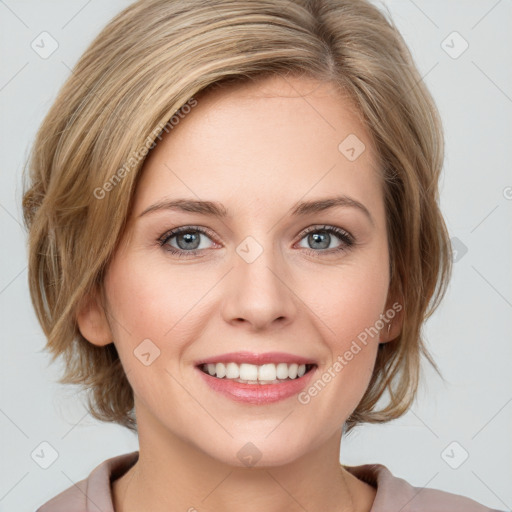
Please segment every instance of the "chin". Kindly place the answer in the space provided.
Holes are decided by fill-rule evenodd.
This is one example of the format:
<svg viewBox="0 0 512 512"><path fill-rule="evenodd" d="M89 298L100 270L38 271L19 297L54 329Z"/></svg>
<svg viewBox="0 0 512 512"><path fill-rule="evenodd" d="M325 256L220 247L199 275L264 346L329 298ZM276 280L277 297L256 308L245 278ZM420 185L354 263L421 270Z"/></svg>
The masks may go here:
<svg viewBox="0 0 512 512"><path fill-rule="evenodd" d="M302 438L292 438L288 435L274 432L267 437L268 433L266 430L265 433L258 432L253 435L247 434L240 436L234 435L234 438L228 440L224 443L216 443L215 447L210 446L205 447L205 451L213 458L227 465L243 468L257 467L258 468L283 466L293 462L307 451L307 440Z"/></svg>

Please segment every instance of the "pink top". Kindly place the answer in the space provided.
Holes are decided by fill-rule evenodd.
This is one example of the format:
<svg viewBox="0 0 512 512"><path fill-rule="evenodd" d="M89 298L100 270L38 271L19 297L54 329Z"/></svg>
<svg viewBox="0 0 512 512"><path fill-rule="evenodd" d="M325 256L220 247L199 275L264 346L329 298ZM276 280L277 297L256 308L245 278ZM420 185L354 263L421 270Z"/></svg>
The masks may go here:
<svg viewBox="0 0 512 512"><path fill-rule="evenodd" d="M393 476L386 466L379 464L367 464L358 466L344 466L348 471L361 480L371 485L377 489L376 496L370 512L505 512L488 508L466 497L438 490L413 487L403 479ZM138 459L139 451L135 451L108 459L96 467L87 478L68 488L38 508L36 512L114 512L111 485L112 481L122 476Z"/></svg>

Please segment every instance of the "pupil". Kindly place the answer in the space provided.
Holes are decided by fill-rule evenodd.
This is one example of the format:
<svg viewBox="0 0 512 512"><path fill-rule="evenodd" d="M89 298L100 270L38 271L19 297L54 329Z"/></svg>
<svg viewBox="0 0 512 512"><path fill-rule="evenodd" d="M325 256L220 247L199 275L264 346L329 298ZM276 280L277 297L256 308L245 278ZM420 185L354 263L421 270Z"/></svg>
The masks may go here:
<svg viewBox="0 0 512 512"><path fill-rule="evenodd" d="M320 243L320 246L317 245L316 248L321 248L323 249L328 247L329 245L329 239L330 235L329 234L324 232L319 232L324 234L322 234L314 233L310 235L309 234L310 242L312 241L314 245ZM323 241L318 239L321 239L323 236Z"/></svg>
<svg viewBox="0 0 512 512"><path fill-rule="evenodd" d="M181 249L188 249L192 248L194 249L198 247L198 243L199 237L197 234L193 234L189 233L182 234L177 237L178 247L179 245ZM182 247L182 244L180 244L180 237L182 237L186 240L186 244ZM194 241L197 244L192 247L191 242L193 245Z"/></svg>

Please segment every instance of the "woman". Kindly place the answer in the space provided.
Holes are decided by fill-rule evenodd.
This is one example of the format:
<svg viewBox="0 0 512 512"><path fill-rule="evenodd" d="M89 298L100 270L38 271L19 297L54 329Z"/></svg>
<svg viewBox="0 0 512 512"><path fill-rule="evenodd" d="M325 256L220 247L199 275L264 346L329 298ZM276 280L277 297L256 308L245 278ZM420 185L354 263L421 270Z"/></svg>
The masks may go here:
<svg viewBox="0 0 512 512"><path fill-rule="evenodd" d="M404 415L415 397L422 353L434 366L419 334L423 323L440 302L450 275L451 246L438 204L437 184L442 163L442 136L437 111L397 30L367 1L195 1L144 0L134 3L109 23L80 60L39 130L31 162L31 184L24 197L24 214L30 230L30 284L34 304L54 358L64 357L67 371L61 382L80 384L91 390L90 412L95 418L123 425L137 432L140 450L104 461L87 478L39 508L40 512L95 510L120 512L174 510L331 510L350 511L431 510L490 511L471 499L432 489L419 489L392 475L384 465L340 466L340 440L358 424L386 422Z"/></svg>

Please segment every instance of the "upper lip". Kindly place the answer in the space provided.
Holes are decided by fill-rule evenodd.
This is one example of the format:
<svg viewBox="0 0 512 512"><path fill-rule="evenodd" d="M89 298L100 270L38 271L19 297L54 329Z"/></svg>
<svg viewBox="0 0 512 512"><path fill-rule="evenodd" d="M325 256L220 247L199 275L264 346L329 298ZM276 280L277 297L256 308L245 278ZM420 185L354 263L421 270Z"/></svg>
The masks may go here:
<svg viewBox="0 0 512 512"><path fill-rule="evenodd" d="M246 351L240 351L238 352L228 353L222 354L197 361L195 365L199 366L204 364L217 363L226 363L233 362L238 364L247 363L245 364L261 365L270 363L305 364L316 364L313 359L300 356L288 353L280 352L255 353Z"/></svg>

